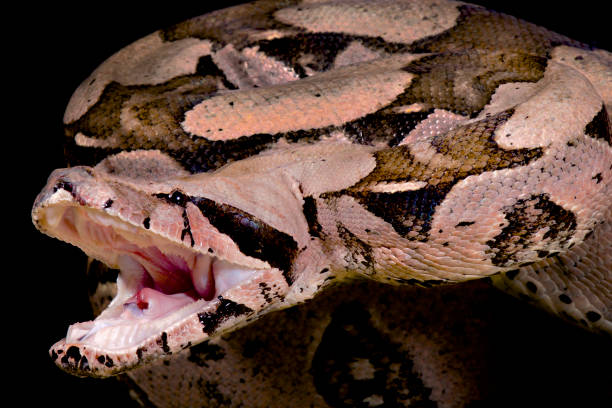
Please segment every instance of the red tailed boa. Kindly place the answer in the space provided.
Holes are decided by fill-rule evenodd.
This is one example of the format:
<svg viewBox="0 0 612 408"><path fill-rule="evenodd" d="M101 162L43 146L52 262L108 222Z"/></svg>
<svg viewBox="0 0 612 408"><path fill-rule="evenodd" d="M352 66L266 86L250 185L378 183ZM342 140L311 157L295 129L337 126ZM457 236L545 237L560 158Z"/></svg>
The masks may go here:
<svg viewBox="0 0 612 408"><path fill-rule="evenodd" d="M128 370L243 326L264 314L309 300L331 284L363 277L386 283L431 286L487 277L499 288L531 299L549 311L603 334L612 332L610 239L612 155L609 111L612 107L612 58L608 52L594 49L527 23L468 4L439 1L413 2L263 2L209 14L152 34L117 53L93 73L74 94L65 115L69 168L55 171L32 209L35 223L43 232L79 246L90 256L120 271L117 297L96 321L75 324L50 351L58 366L79 375L105 376Z"/></svg>

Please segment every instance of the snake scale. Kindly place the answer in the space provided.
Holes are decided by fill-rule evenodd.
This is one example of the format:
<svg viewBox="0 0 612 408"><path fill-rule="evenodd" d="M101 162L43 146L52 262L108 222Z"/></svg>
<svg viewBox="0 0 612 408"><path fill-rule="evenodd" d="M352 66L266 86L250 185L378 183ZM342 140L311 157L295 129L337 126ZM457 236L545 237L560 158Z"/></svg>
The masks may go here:
<svg viewBox="0 0 612 408"><path fill-rule="evenodd" d="M430 287L482 278L573 323L604 335L612 332L610 239L612 155L609 111L612 107L612 58L609 53L479 6L443 1L399 2L279 2L263 1L196 18L155 33L123 49L98 68L74 94L65 113L67 168L55 171L34 205L33 220L41 231L78 246L92 258L88 272L105 280L111 275L118 282L102 289L116 297L95 321L74 324L50 352L58 366L77 375L106 376L128 371L138 383L139 367L192 348L188 360L202 368L219 362L221 335L251 323L263 315L305 302L311 315L326 307L357 325L364 311L325 296L364 279L386 284ZM349 291L362 298L377 289L396 306L410 303L390 286L362 282ZM213 405L239 404L217 389L206 396ZM386 396L367 396L359 402L364 406L382 405ZM275 393L261 391L259 406L271 406ZM354 369L366 379L370 368L364 363ZM279 326L287 316L276 313ZM340 406L328 397L326 405Z"/></svg>

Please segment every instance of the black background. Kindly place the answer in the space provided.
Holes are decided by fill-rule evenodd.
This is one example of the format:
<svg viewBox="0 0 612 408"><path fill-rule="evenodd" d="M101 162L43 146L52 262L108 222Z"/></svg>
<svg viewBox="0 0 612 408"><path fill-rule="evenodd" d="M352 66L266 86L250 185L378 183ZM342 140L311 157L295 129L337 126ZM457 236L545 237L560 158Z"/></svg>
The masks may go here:
<svg viewBox="0 0 612 408"><path fill-rule="evenodd" d="M10 244L4 246L6 258L2 333L4 361L3 371L9 374L2 387L11 394L14 390L19 406L30 406L37 401L53 406L94 408L131 405L125 389L114 381L81 379L67 375L54 366L47 354L48 346L64 336L69 323L91 319L84 284L84 258L79 251L42 235L35 230L30 220L30 207L52 169L63 166L61 141L63 111L72 92L103 60L127 44L155 30L200 14L239 2L186 2L174 1L155 5L151 2L89 2L85 5L19 4L13 11L3 10L3 65L5 86L1 96L8 97L3 111L4 135L2 191L4 195L3 204L4 234ZM590 407L590 395L603 395L600 388L612 385L611 357L600 352L611 344L572 328L563 332L563 325L535 312L534 317L527 322L509 320L518 330L507 343L500 343L500 373L511 391L513 381L531 385L536 391L543 382L558 393L536 396L540 400L554 399L558 403L558 397L579 398ZM479 2L497 10L523 18L579 40L610 49L609 11L602 10L604 2L582 1L570 6L559 3L533 1ZM578 383L562 382L563 370L585 372L585 380ZM524 401L525 392L517 389L517 396L509 392L507 401ZM545 365L553 365L559 377L547 378ZM539 360L533 361L532 344L540 350ZM594 348L575 353L573 348L590 346ZM550 329L559 331L561 339L550 335ZM504 313L505 318L512 317L512 313Z"/></svg>

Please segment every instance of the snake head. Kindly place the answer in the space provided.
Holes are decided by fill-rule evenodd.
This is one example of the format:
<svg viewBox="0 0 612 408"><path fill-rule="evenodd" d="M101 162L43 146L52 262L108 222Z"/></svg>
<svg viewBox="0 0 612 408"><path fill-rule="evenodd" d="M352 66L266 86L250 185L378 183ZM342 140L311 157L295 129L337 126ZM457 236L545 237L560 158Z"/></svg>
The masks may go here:
<svg viewBox="0 0 612 408"><path fill-rule="evenodd" d="M213 177L205 174L188 175L158 153L141 151L121 154L103 161L95 167L76 167L56 170L50 177L47 185L37 198L32 213L35 226L45 233L79 247L89 256L118 271L116 296L104 311L94 320L71 325L65 338L54 344L49 353L60 368L77 375L103 377L116 374L186 348L241 326L271 311L291 306L310 298L332 279L332 272L317 241L309 238L307 220L290 214L302 214L302 198L289 179L280 177L277 183L258 183L256 179ZM143 183L144 176L155 183Z"/></svg>

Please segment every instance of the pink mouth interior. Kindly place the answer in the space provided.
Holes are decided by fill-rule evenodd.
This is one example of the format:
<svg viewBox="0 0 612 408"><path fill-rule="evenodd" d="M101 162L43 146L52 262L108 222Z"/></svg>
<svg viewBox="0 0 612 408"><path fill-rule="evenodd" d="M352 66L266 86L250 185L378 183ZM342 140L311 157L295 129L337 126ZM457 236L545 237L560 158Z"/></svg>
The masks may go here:
<svg viewBox="0 0 612 408"><path fill-rule="evenodd" d="M48 219L57 236L80 247L91 256L100 259L111 267L121 269L118 281L118 294L106 310L95 321L78 323L71 326L67 338L80 341L95 335L108 328L133 324L146 325L171 314L196 301L211 302L226 291L254 278L260 270L249 269L203 253L191 250L139 229L104 214L88 211L78 207L67 206L49 213Z"/></svg>
<svg viewBox="0 0 612 408"><path fill-rule="evenodd" d="M137 285L138 291L124 302L123 318L143 317L154 318L162 316L187 304L200 299L210 301L226 290L238 284L252 275L255 271L240 268L227 262L219 260L209 256L200 254L195 255L187 254L183 256L164 253L155 246L145 248L128 248L119 258L119 263L122 273L141 277Z"/></svg>

